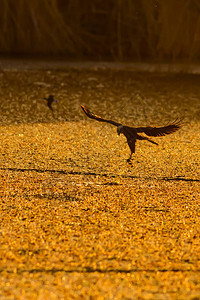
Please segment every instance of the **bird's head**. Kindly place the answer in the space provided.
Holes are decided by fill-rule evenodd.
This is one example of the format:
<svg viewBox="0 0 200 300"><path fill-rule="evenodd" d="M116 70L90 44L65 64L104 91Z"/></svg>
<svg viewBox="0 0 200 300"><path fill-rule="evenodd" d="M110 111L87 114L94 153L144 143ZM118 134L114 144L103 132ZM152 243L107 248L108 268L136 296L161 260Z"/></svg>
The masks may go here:
<svg viewBox="0 0 200 300"><path fill-rule="evenodd" d="M123 126L121 125L117 127L117 132L119 136L121 132L122 134L123 130Z"/></svg>
<svg viewBox="0 0 200 300"><path fill-rule="evenodd" d="M57 99L56 100L52 94L51 96L50 94L49 99L52 103L57 102L58 102Z"/></svg>
<svg viewBox="0 0 200 300"><path fill-rule="evenodd" d="M57 102L57 101L54 97L53 95L49 95L49 100L51 100L53 102Z"/></svg>

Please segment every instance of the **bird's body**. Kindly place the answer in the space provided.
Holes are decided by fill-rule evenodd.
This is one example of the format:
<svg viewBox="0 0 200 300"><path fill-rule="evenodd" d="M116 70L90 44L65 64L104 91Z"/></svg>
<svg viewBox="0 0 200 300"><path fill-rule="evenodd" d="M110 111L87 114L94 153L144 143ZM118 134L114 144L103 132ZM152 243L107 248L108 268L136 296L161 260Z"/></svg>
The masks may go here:
<svg viewBox="0 0 200 300"><path fill-rule="evenodd" d="M131 151L131 154L129 160L128 158L128 162L130 160L133 153L135 153L135 146L136 140L146 140L154 144L158 145L157 143L153 141L146 137L138 135L137 130L137 128L126 126L121 125L117 127L117 130L119 136L121 133L124 134L127 140L127 142Z"/></svg>
<svg viewBox="0 0 200 300"><path fill-rule="evenodd" d="M147 135L148 136L155 136L153 137L164 136L170 134L178 130L181 126L181 122L179 121L175 121L172 123L166 126L162 127L135 127L125 126L120 123L115 122L115 121L104 119L99 116L94 114L88 110L88 109L83 106L81 106L82 109L88 117L96 120L101 122L105 122L113 125L117 127L117 132L119 136L121 133L125 135L128 144L131 151L131 154L128 160L129 162L131 158L133 153L135 153L135 146L136 140L146 140L154 144L158 145L158 144L147 137L139 135L138 133L143 133Z"/></svg>
<svg viewBox="0 0 200 300"><path fill-rule="evenodd" d="M47 98L44 97L44 98L47 102L47 104L51 111L53 112L52 103L57 101L56 100L56 98L55 100L53 95L49 95L49 97Z"/></svg>

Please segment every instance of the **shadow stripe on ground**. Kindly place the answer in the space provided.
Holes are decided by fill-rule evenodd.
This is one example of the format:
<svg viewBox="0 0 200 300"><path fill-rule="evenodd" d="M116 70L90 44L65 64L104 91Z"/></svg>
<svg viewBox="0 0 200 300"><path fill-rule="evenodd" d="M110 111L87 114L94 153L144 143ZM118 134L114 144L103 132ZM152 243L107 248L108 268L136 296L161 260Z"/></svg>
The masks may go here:
<svg viewBox="0 0 200 300"><path fill-rule="evenodd" d="M15 273L19 274L26 273L51 273L53 274L58 272L73 273L75 272L80 273L132 273L141 272L154 273L159 272L163 273L168 272L191 272L195 273L200 271L200 269L192 270L194 269L182 269L178 268L166 269L136 269L138 268L130 269L112 269L114 268L108 269L104 269L96 268L86 267L82 269L78 268L72 269L61 269L57 268L47 269L43 268L39 269L29 269L31 270L26 269L8 270L4 269L0 269L0 273L6 273L4 272L11 273Z"/></svg>
<svg viewBox="0 0 200 300"><path fill-rule="evenodd" d="M180 176L170 178L166 177L156 177L158 178L152 177L143 177L131 175L112 174L102 173L89 172L73 171L56 170L52 169L45 169L27 168L23 168L9 167L5 168L1 167L0 170L5 171L24 172L30 172L32 171L40 173L53 173L75 175L95 176L99 176L106 177L114 178L119 177L124 178L139 179L143 179L150 180L154 179L166 181L177 181L196 182L200 182L200 179L189 178L185 178Z"/></svg>

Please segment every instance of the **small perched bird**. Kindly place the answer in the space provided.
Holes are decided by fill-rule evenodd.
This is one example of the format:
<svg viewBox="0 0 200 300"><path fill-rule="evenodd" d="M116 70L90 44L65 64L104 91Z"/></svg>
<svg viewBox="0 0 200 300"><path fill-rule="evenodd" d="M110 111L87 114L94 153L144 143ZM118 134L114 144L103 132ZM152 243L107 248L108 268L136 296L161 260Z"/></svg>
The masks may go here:
<svg viewBox="0 0 200 300"><path fill-rule="evenodd" d="M164 136L170 134L176 131L181 128L182 124L181 125L181 121L175 121L168 125L163 127L133 127L125 126L121 124L111 120L104 119L99 116L94 114L90 110L83 106L81 106L81 107L84 112L88 117L96 120L102 122L104 122L117 126L117 132L119 136L121 133L125 135L128 144L131 151L130 157L127 159L128 163L131 159L133 153L135 153L135 146L136 140L146 140L154 144L158 145L158 144L147 137L139 135L137 134L139 133L143 133L147 135L148 136L155 136L153 137Z"/></svg>
<svg viewBox="0 0 200 300"><path fill-rule="evenodd" d="M53 98L55 97L53 95L49 95L49 97L47 98L44 97L44 98L47 102L47 104L51 111L53 112L52 104L53 102L57 102L57 100Z"/></svg>

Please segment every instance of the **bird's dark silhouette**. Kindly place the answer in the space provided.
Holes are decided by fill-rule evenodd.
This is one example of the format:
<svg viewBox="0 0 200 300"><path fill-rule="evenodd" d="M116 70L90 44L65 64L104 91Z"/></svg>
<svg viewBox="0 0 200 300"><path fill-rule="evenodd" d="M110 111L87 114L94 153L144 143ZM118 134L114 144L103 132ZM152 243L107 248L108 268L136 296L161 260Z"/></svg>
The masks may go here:
<svg viewBox="0 0 200 300"><path fill-rule="evenodd" d="M130 161L133 153L135 153L135 146L136 140L146 140L154 144L158 145L158 144L147 137L139 135L138 133L143 133L147 135L147 136L151 136L155 137L164 136L172 133L176 131L181 128L182 124L181 121L177 121L177 120L166 126L162 127L133 127L125 126L120 123L111 120L105 119L91 112L90 110L83 106L81 106L81 107L84 112L89 118L94 119L101 122L105 122L113 125L117 127L117 131L118 135L123 134L124 134L127 140L127 142L131 151L130 157L129 157L127 161Z"/></svg>
<svg viewBox="0 0 200 300"><path fill-rule="evenodd" d="M49 97L48 98L44 97L44 98L47 102L47 104L51 111L53 112L52 103L57 101L56 98L55 100L53 95L49 95Z"/></svg>

